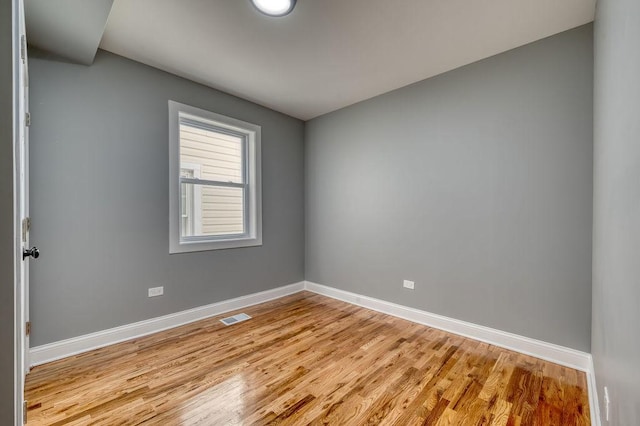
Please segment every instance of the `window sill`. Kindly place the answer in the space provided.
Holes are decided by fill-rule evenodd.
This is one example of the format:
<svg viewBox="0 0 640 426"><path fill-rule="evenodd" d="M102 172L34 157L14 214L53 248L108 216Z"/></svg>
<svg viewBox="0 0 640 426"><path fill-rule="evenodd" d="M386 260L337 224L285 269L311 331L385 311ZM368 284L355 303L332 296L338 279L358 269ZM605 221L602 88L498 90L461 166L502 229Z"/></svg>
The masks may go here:
<svg viewBox="0 0 640 426"><path fill-rule="evenodd" d="M262 246L262 238L244 238L242 239L219 240L215 241L188 241L176 243L174 242L171 243L169 253L172 254L193 252L206 251L237 248Z"/></svg>

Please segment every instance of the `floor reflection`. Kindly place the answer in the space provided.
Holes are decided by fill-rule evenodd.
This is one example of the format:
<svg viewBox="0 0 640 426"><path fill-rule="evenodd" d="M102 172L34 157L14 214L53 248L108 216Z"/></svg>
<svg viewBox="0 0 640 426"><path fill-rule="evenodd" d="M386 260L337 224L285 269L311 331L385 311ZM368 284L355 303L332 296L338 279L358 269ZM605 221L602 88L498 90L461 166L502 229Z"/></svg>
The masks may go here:
<svg viewBox="0 0 640 426"><path fill-rule="evenodd" d="M220 383L196 395L192 398L180 405L178 408L181 425L210 425L214 424L225 425L240 425L244 424L243 419L245 417L246 401L246 395L248 388L247 381L244 373L239 373Z"/></svg>

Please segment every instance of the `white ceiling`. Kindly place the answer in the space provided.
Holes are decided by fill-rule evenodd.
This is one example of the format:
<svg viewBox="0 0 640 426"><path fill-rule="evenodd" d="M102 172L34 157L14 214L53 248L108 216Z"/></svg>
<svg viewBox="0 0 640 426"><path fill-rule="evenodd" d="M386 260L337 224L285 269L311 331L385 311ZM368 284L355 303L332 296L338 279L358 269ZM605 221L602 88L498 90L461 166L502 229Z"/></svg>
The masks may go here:
<svg viewBox="0 0 640 426"><path fill-rule="evenodd" d="M268 18L258 13L247 0L115 0L100 44L101 48L233 94L295 117L306 120L432 76L592 21L596 0L300 0L292 14L283 18Z"/></svg>

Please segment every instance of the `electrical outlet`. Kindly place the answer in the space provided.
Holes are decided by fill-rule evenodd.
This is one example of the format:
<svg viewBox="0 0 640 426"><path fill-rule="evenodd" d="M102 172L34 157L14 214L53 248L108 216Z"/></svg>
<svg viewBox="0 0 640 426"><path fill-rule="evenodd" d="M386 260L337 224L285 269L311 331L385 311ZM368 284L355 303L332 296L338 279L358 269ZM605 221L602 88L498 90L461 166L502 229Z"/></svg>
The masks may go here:
<svg viewBox="0 0 640 426"><path fill-rule="evenodd" d="M605 385L604 390L604 401L605 415L605 419L608 423L609 422L610 412L610 399L608 391L608 389Z"/></svg>
<svg viewBox="0 0 640 426"><path fill-rule="evenodd" d="M154 297L163 295L164 291L164 289L161 285L161 287L149 288L148 291L148 297Z"/></svg>
<svg viewBox="0 0 640 426"><path fill-rule="evenodd" d="M415 283L413 281L405 280L403 282L403 287L405 288L412 289L412 291L415 287Z"/></svg>

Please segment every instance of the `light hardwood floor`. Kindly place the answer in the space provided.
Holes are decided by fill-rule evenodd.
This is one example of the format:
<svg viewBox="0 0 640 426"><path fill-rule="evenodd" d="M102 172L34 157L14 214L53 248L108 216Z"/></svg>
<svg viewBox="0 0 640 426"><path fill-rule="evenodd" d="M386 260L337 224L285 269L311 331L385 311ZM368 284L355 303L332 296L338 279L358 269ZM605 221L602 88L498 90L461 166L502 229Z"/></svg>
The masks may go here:
<svg viewBox="0 0 640 426"><path fill-rule="evenodd" d="M297 294L241 310L254 317L248 321L226 327L216 317L37 367L27 376L28 425L133 425L137 424L178 425L322 424L343 425L378 424L411 425L589 425L589 411L585 373L307 292Z"/></svg>

